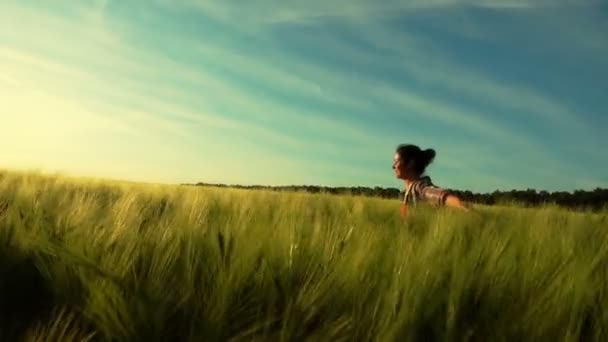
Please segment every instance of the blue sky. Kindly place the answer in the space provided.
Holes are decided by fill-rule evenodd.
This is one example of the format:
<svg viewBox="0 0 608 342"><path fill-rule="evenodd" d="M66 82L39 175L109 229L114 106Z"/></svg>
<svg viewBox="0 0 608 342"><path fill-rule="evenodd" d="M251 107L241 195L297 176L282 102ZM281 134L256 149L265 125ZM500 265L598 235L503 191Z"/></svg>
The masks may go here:
<svg viewBox="0 0 608 342"><path fill-rule="evenodd" d="M381 0L235 1L161 0L139 1L96 0L59 2L3 0L0 5L0 142L4 147L0 159L2 168L34 168L80 175L172 183L199 181L250 184L292 184L401 186L390 170L395 146L404 142L437 149L437 158L428 171L439 186L485 192L496 189L531 188L554 190L590 189L608 186L608 137L608 95L608 7L608 1L526 0Z"/></svg>

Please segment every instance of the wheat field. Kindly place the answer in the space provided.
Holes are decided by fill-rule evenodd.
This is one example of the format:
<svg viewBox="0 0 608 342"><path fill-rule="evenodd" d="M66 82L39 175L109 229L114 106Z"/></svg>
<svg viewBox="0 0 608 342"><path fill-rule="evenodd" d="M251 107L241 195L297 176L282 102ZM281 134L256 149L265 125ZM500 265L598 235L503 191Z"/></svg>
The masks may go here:
<svg viewBox="0 0 608 342"><path fill-rule="evenodd" d="M126 183L7 171L0 174L0 341L601 341L608 341L608 215L569 211L551 206L534 209L511 207L484 207L478 216L443 208L417 207L403 223L399 218L399 201L360 197Z"/></svg>

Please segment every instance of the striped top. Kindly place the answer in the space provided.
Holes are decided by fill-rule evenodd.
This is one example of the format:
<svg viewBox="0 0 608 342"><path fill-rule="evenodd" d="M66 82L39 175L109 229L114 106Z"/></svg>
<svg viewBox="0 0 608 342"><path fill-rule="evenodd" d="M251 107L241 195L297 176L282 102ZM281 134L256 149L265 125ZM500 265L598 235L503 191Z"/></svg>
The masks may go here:
<svg viewBox="0 0 608 342"><path fill-rule="evenodd" d="M415 206L417 202L421 200L436 206L443 205L449 193L448 191L433 184L431 178L427 176L425 176L413 182L407 189L403 197L402 206L407 206L411 200L414 206Z"/></svg>

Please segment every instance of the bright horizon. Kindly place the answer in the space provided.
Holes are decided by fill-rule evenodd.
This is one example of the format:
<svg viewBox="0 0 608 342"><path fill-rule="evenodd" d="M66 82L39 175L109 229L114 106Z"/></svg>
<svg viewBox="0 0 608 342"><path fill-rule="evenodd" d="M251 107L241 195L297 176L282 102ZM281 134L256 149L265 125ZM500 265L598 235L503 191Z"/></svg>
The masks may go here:
<svg viewBox="0 0 608 342"><path fill-rule="evenodd" d="M551 191L608 187L607 115L608 101L608 2L596 0L455 0L423 1L363 0L307 1L286 5L284 1L253 0L244 5L234 1L154 0L145 2L98 0L56 2L7 0L0 3L0 144L0 168L60 171L71 175L166 183L217 183L232 184L402 187L390 169L395 147L403 142L437 150L437 156L428 173L439 186L476 192L532 188Z"/></svg>

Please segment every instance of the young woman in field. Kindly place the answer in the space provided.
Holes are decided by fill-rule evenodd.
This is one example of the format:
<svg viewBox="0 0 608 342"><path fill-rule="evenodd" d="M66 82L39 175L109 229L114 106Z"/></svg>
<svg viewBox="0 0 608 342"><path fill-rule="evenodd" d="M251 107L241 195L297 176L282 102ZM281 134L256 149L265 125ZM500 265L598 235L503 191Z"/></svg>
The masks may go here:
<svg viewBox="0 0 608 342"><path fill-rule="evenodd" d="M446 206L458 208L466 211L470 211L470 206L466 204L459 198L446 190L434 185L430 177L424 174L426 169L435 158L436 152L432 149L421 150L418 146L410 144L402 144L397 147L394 157L393 169L397 178L403 180L405 185L405 193L401 207L401 216L404 217L407 212L408 204L411 203L415 206L417 202L421 200L437 206Z"/></svg>

